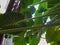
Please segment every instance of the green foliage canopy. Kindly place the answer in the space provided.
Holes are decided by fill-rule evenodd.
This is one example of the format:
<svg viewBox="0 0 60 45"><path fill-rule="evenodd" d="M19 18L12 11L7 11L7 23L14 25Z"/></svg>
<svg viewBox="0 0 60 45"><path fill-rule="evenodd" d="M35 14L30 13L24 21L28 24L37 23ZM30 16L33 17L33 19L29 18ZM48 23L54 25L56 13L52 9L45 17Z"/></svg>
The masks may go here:
<svg viewBox="0 0 60 45"><path fill-rule="evenodd" d="M46 41L52 45L60 45L60 25L59 27L60 23L60 20L59 22L60 18L60 1L58 0L45 0L47 1L43 0L22 0L21 3L20 7L19 8L20 11L18 13L14 12L7 12L4 14L0 14L0 33L4 32L7 33L7 32L10 33L12 32L13 35L18 35L18 37L14 38L14 41L15 45L18 45L16 44L21 45L26 45L28 43L31 45L37 45L39 43L41 36L45 31L46 33ZM46 23L48 17L52 18L51 19L51 21ZM39 5L37 11L34 6L34 5L38 5L37 4ZM32 18L32 14L34 14L35 12L34 18ZM30 8L27 7L30 6ZM21 30L21 32L18 31ZM15 32L14 30L15 28ZM17 30L18 29L20 30ZM14 34L15 33L17 34Z"/></svg>

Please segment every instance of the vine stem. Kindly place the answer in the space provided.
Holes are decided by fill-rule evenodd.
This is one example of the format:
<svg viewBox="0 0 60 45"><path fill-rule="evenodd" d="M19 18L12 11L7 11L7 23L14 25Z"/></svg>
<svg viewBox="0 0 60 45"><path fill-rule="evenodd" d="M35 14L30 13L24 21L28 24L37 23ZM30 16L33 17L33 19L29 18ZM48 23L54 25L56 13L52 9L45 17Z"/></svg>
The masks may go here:
<svg viewBox="0 0 60 45"><path fill-rule="evenodd" d="M38 16L33 18L23 19L12 24L9 24L5 26L9 26L9 25L15 25L21 22L26 22L33 19L42 18L47 16L56 16L56 15L60 14L60 11L57 11L60 10L60 7L59 8L57 8L60 5L60 3L56 4L54 7L52 7L52 9L47 11L47 14L46 13L43 15L42 16ZM57 9L56 9L57 8ZM54 9L54 10L53 9Z"/></svg>
<svg viewBox="0 0 60 45"><path fill-rule="evenodd" d="M16 28L12 29L0 30L0 34L7 33L11 33L16 32L25 31L29 29L36 29L40 28L40 29L44 27L46 28L56 26L60 26L60 22L58 23L51 24L45 25L41 25L32 27L28 27Z"/></svg>
<svg viewBox="0 0 60 45"><path fill-rule="evenodd" d="M24 31L28 29L34 29L46 27L59 26L60 24L60 23L54 23L54 24L42 25L32 27L28 27L16 28L12 29L0 30L0 33L10 33L15 32ZM53 13L50 14L45 14L45 15L32 18L24 19L14 24L16 24L20 22L28 21L32 19L41 18L47 16L53 16L51 14ZM60 14L60 12L58 11L56 12L52 12L55 14L53 14L54 16L58 14ZM8 25L7 24L7 26L8 26Z"/></svg>

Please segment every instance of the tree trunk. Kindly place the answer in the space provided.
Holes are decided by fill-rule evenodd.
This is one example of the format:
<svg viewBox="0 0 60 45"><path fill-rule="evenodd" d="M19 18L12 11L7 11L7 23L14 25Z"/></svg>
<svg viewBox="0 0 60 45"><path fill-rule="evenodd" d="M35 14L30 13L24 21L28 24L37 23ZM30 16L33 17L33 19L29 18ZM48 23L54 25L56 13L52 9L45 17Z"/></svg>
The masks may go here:
<svg viewBox="0 0 60 45"><path fill-rule="evenodd" d="M16 0L10 0L10 3L9 4L6 12L10 12L12 9L13 5L15 1Z"/></svg>
<svg viewBox="0 0 60 45"><path fill-rule="evenodd" d="M3 34L0 34L0 45L2 45L3 38Z"/></svg>
<svg viewBox="0 0 60 45"><path fill-rule="evenodd" d="M19 8L21 0L17 0L17 3L16 0L10 0L10 3L9 4L6 12L12 12L10 11L17 12L19 11Z"/></svg>

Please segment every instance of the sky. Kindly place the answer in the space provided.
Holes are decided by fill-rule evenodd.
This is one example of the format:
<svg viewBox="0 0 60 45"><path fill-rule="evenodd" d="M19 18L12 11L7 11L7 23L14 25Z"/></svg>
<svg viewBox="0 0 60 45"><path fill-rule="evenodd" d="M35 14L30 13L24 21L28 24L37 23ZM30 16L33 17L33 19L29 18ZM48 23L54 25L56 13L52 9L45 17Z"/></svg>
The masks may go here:
<svg viewBox="0 0 60 45"><path fill-rule="evenodd" d="M10 0L0 0L0 13L5 13L6 10ZM51 44L47 44L46 39L41 38L41 40L38 45L49 45ZM35 6L36 10L38 9L38 5ZM41 36L45 38L45 33Z"/></svg>
<svg viewBox="0 0 60 45"><path fill-rule="evenodd" d="M5 13L6 10L9 2L11 0L0 0L0 13Z"/></svg>
<svg viewBox="0 0 60 45"><path fill-rule="evenodd" d="M43 33L45 34L42 34L41 38L42 36L43 38L42 37L38 45L50 45L50 44L46 42L45 35L47 33Z"/></svg>

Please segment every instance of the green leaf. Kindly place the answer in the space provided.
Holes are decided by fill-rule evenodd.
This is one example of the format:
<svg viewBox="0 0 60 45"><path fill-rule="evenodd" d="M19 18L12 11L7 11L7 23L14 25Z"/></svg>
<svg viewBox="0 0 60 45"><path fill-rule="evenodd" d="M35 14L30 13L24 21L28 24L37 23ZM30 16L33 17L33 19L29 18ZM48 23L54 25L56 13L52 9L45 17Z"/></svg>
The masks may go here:
<svg viewBox="0 0 60 45"><path fill-rule="evenodd" d="M41 1L42 0L34 0L33 4L35 4Z"/></svg>
<svg viewBox="0 0 60 45"><path fill-rule="evenodd" d="M21 3L19 10L21 10L19 12L23 14L26 12L28 6L33 4L33 0L22 0Z"/></svg>
<svg viewBox="0 0 60 45"><path fill-rule="evenodd" d="M27 43L27 41L24 37L24 35L26 31L22 32L20 32L20 33L16 35L19 37L15 37L13 41L14 41L14 45L18 45L16 44L21 45L26 45Z"/></svg>
<svg viewBox="0 0 60 45"><path fill-rule="evenodd" d="M43 23L43 18L37 18L36 20L35 18L34 25L39 25ZM35 12L35 17L42 15L42 14L38 12L38 9L36 13Z"/></svg>
<svg viewBox="0 0 60 45"><path fill-rule="evenodd" d="M46 39L48 43L51 42L55 42L60 41L60 30L57 29L57 27L51 27L53 28L48 28L48 29L46 33Z"/></svg>
<svg viewBox="0 0 60 45"><path fill-rule="evenodd" d="M39 41L39 40L36 35L32 35L34 36L29 36L29 44L32 45L38 45Z"/></svg>
<svg viewBox="0 0 60 45"><path fill-rule="evenodd" d="M46 34L46 40L49 44L49 42L53 42L54 40L55 34L54 36L55 30L55 28L51 27L53 28L48 28Z"/></svg>
<svg viewBox="0 0 60 45"><path fill-rule="evenodd" d="M33 0L22 0L21 8L22 7L23 8L27 8L27 6L31 5L33 2Z"/></svg>
<svg viewBox="0 0 60 45"><path fill-rule="evenodd" d="M45 3L41 3L39 6L39 8L49 9L48 8L48 2L43 2Z"/></svg>
<svg viewBox="0 0 60 45"><path fill-rule="evenodd" d="M52 42L51 45L60 45L60 41L56 42Z"/></svg>
<svg viewBox="0 0 60 45"><path fill-rule="evenodd" d="M43 3L41 3L38 8L38 9L35 14L35 17L40 16L42 16L42 12L46 11L48 9L47 4L49 3L45 2ZM43 18L39 18L35 19L35 25L38 25L43 24L43 20L45 24L45 22L47 18L48 17L41 17Z"/></svg>
<svg viewBox="0 0 60 45"><path fill-rule="evenodd" d="M28 8L28 12L30 12L30 14L33 14L36 10L34 6L30 6L30 8Z"/></svg>
<svg viewBox="0 0 60 45"><path fill-rule="evenodd" d="M14 38L14 45L18 45L16 44L21 45L26 45L27 44L25 39L23 38L18 37Z"/></svg>
<svg viewBox="0 0 60 45"><path fill-rule="evenodd" d="M41 3L38 8L38 9L40 13L45 12L48 8L48 2L43 2L45 3Z"/></svg>

